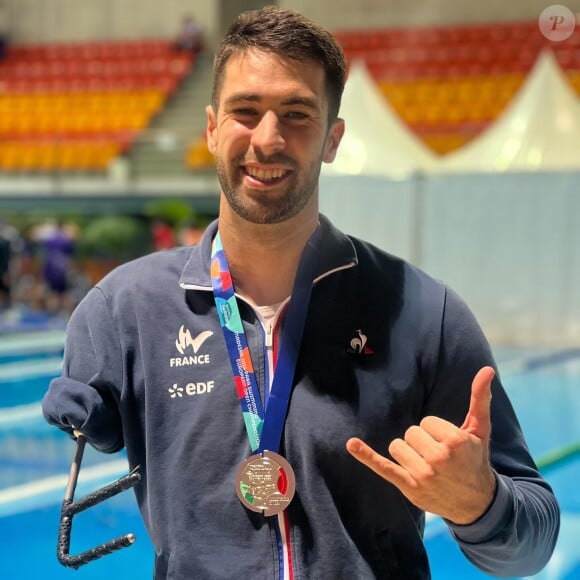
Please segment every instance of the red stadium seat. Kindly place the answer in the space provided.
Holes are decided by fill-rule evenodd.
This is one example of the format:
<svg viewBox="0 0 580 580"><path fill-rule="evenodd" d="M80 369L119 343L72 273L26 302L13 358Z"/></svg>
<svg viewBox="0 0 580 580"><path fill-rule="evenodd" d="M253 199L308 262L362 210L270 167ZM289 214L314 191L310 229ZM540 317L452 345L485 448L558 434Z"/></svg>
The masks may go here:
<svg viewBox="0 0 580 580"><path fill-rule="evenodd" d="M50 45L10 46L0 68L0 171L103 171L114 157L128 149L139 133L143 131L192 67L194 56L174 53L169 40L123 41L54 44Z"/></svg>

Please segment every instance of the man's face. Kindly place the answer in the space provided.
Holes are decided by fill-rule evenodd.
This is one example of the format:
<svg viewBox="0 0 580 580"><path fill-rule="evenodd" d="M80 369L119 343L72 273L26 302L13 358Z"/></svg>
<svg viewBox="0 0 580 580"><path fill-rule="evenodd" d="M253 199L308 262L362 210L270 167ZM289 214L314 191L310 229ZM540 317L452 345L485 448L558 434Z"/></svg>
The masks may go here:
<svg viewBox="0 0 580 580"><path fill-rule="evenodd" d="M278 223L297 216L318 191L318 181L321 163L333 160L344 129L343 121L337 120L328 128L328 118L324 68L313 61L298 62L257 50L249 50L230 59L226 64L217 111L207 107L208 120L207 135L210 151L215 155L218 175L223 194L232 210L241 217L253 223L264 224Z"/></svg>

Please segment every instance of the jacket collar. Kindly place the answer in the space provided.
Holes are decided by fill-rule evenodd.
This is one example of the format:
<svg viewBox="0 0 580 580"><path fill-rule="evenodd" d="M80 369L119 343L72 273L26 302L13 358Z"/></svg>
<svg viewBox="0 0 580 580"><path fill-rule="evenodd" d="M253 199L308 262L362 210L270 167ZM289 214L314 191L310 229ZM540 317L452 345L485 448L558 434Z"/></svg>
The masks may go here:
<svg viewBox="0 0 580 580"><path fill-rule="evenodd" d="M358 261L356 251L350 238L333 226L326 216L320 215L319 218L322 229L321 248L321 255L315 281L319 280L336 271L357 265ZM199 244L192 247L190 256L182 272L180 279L180 286L187 289L212 290L210 271L211 245L218 228L218 222L216 218L206 229Z"/></svg>

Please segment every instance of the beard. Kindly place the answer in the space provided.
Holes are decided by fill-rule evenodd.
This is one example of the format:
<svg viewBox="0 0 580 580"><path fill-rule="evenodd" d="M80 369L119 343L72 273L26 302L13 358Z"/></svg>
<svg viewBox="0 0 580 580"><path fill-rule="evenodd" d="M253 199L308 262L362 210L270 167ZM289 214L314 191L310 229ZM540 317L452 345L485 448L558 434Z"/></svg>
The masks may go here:
<svg viewBox="0 0 580 580"><path fill-rule="evenodd" d="M221 189L228 203L234 212L245 220L255 224L275 224L283 222L298 215L311 199L317 189L322 159L315 160L309 167L301 180L296 169L289 177L282 195L273 195L269 192L255 192L255 195L250 195L242 182L243 178L238 172L235 176L229 173L223 159L216 157L216 169ZM239 169L242 160L238 158L231 166ZM288 166L288 160L284 158L283 162ZM273 163L278 161L272 158L269 162ZM296 167L295 162L291 166Z"/></svg>

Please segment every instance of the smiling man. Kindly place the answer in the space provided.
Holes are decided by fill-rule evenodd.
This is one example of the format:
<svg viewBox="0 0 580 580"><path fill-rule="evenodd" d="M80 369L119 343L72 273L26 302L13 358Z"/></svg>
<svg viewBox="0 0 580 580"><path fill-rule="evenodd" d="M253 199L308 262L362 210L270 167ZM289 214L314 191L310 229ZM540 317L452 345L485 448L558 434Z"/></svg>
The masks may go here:
<svg viewBox="0 0 580 580"><path fill-rule="evenodd" d="M466 557L484 572L499 576L527 576L540 570L552 554L559 527L559 506L530 455L513 410L500 381L488 343L464 301L443 284L410 265L336 229L318 210L320 164L332 162L346 127L338 115L347 70L342 52L330 34L295 12L271 7L241 15L232 25L215 56L212 103L207 109L207 139L216 161L221 189L219 219L209 226L200 244L153 254L119 267L93 288L70 318L62 377L53 380L42 404L46 419L68 432L81 431L95 448L108 453L126 447L131 467L141 466L144 482L134 490L156 552L155 579L224 579L305 580L428 579L430 574L423 538L426 511L442 516Z"/></svg>
<svg viewBox="0 0 580 580"><path fill-rule="evenodd" d="M313 219L312 224L317 220L317 209L313 198L317 193L321 162L332 162L344 128L343 121L335 117L330 120L325 92L325 72L317 63L287 60L275 54L249 48L245 53L230 57L219 92L214 98L214 104L207 108L208 120L208 141L210 149L216 156L217 169L224 197L220 213L233 212L247 221L257 224L275 224L294 218L308 206L307 214Z"/></svg>

